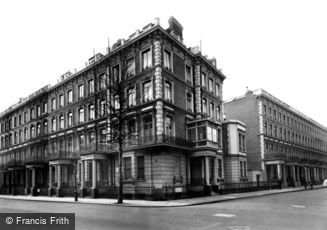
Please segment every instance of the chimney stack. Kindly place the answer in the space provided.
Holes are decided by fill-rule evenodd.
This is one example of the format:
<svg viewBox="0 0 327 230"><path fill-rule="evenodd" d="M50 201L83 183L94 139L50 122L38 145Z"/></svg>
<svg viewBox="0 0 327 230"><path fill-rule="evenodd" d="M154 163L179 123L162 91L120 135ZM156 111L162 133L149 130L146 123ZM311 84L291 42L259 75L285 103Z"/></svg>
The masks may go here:
<svg viewBox="0 0 327 230"><path fill-rule="evenodd" d="M154 20L154 24L156 25L160 25L160 20L157 16Z"/></svg>
<svg viewBox="0 0 327 230"><path fill-rule="evenodd" d="M171 16L168 21L169 25L168 32L174 36L178 39L179 36L180 39L179 40L183 41L183 26L172 16Z"/></svg>

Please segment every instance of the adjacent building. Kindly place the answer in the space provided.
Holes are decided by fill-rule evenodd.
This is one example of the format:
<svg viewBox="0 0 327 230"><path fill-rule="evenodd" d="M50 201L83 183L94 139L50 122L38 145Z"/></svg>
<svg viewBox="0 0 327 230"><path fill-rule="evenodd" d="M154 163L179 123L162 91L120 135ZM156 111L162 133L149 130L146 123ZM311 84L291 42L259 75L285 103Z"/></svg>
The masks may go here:
<svg viewBox="0 0 327 230"><path fill-rule="evenodd" d="M69 72L61 76L59 83L53 86L46 86L15 104L0 115L0 193L67 196L73 194L75 179L81 196L108 197L116 194L119 175L117 146L108 139L108 111L106 99L107 91L106 84L112 72L123 81L128 97L122 106L127 109L125 115L127 119L125 127L132 136L124 142L123 165L124 193L129 195L140 194L147 195L155 188L157 192L168 186L173 187L175 192L182 192L207 190L211 191L223 177L223 170L241 162L240 178L246 177L245 149L235 150L235 143L229 142L228 162L224 163L222 132L222 88L225 77L216 66L216 60L202 55L198 47L187 48L183 42L183 26L171 16L168 29L162 28L158 19L132 34L126 39L120 39L109 49L107 54L98 54L90 58L87 67L75 73ZM227 127L237 138L236 129L243 133L245 129L242 123L230 122L238 127ZM228 177L232 180L236 175L233 170L228 170ZM122 62L128 63L128 69L122 70Z"/></svg>
<svg viewBox="0 0 327 230"><path fill-rule="evenodd" d="M282 180L283 184L289 186L297 186L309 182L320 182L327 177L327 128L308 117L262 89L253 91L249 91L244 95L225 102L224 105L224 112L227 119L237 119L245 123L247 127L247 133L246 140L249 177L250 181L265 181Z"/></svg>
<svg viewBox="0 0 327 230"><path fill-rule="evenodd" d="M230 120L223 122L223 141L224 163L224 178L223 182L228 183L235 183L246 182L248 181L247 174L247 165L246 142L246 126L244 123L237 120Z"/></svg>

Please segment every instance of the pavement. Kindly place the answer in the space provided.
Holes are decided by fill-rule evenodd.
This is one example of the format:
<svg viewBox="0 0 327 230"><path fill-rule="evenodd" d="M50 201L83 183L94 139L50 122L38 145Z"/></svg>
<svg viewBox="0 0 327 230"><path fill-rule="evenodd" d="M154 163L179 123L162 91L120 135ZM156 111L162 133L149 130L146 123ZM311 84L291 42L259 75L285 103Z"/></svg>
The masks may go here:
<svg viewBox="0 0 327 230"><path fill-rule="evenodd" d="M287 188L267 190L250 192L241 193L237 193L222 195L215 195L209 196L175 200L163 201L136 200L130 200L124 199L123 204L117 204L117 199L99 198L95 199L89 198L78 198L78 202L75 202L73 197L57 197L21 195L0 195L0 199L5 199L20 200L31 201L54 202L74 203L87 204L93 204L112 205L132 207L177 207L197 205L222 202L233 200L265 196L284 193L297 192L301 191L310 190L310 188L305 189L304 187L296 187L294 188ZM315 185L312 189L326 189L327 187L320 185Z"/></svg>

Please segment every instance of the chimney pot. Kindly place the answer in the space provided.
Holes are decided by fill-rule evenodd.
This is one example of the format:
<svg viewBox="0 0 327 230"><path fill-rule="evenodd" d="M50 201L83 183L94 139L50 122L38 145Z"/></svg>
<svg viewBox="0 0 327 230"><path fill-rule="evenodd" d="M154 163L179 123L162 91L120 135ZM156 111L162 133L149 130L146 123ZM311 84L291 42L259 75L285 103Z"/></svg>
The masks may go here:
<svg viewBox="0 0 327 230"><path fill-rule="evenodd" d="M160 20L157 16L154 20L154 24L156 25L160 25Z"/></svg>

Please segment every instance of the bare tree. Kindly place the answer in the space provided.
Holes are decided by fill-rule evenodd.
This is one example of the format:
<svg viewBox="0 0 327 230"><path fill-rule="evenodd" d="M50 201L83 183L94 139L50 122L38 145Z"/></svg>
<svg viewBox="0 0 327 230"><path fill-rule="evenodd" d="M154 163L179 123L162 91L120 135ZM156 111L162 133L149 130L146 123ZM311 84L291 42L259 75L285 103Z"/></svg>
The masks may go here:
<svg viewBox="0 0 327 230"><path fill-rule="evenodd" d="M99 72L98 67L95 65L93 69L93 73L95 77L94 93L93 96L84 99L84 104L89 104L91 100L97 102L98 99L105 102L99 106L95 108L96 116L106 116L107 121L106 124L107 126L105 134L106 138L98 138L98 130L96 130L95 140L96 144L96 148L98 148L98 144L103 144L111 146L118 154L119 175L118 180L118 198L117 203L119 204L123 203L123 151L124 147L130 140L134 138L135 133L129 132L127 119L127 115L131 105L135 105L136 97L136 89L129 89L127 82L131 76L135 75L135 61L133 57L131 58L128 57L129 53L123 46L115 55L114 57L109 58L104 62L106 70L104 74Z"/></svg>

